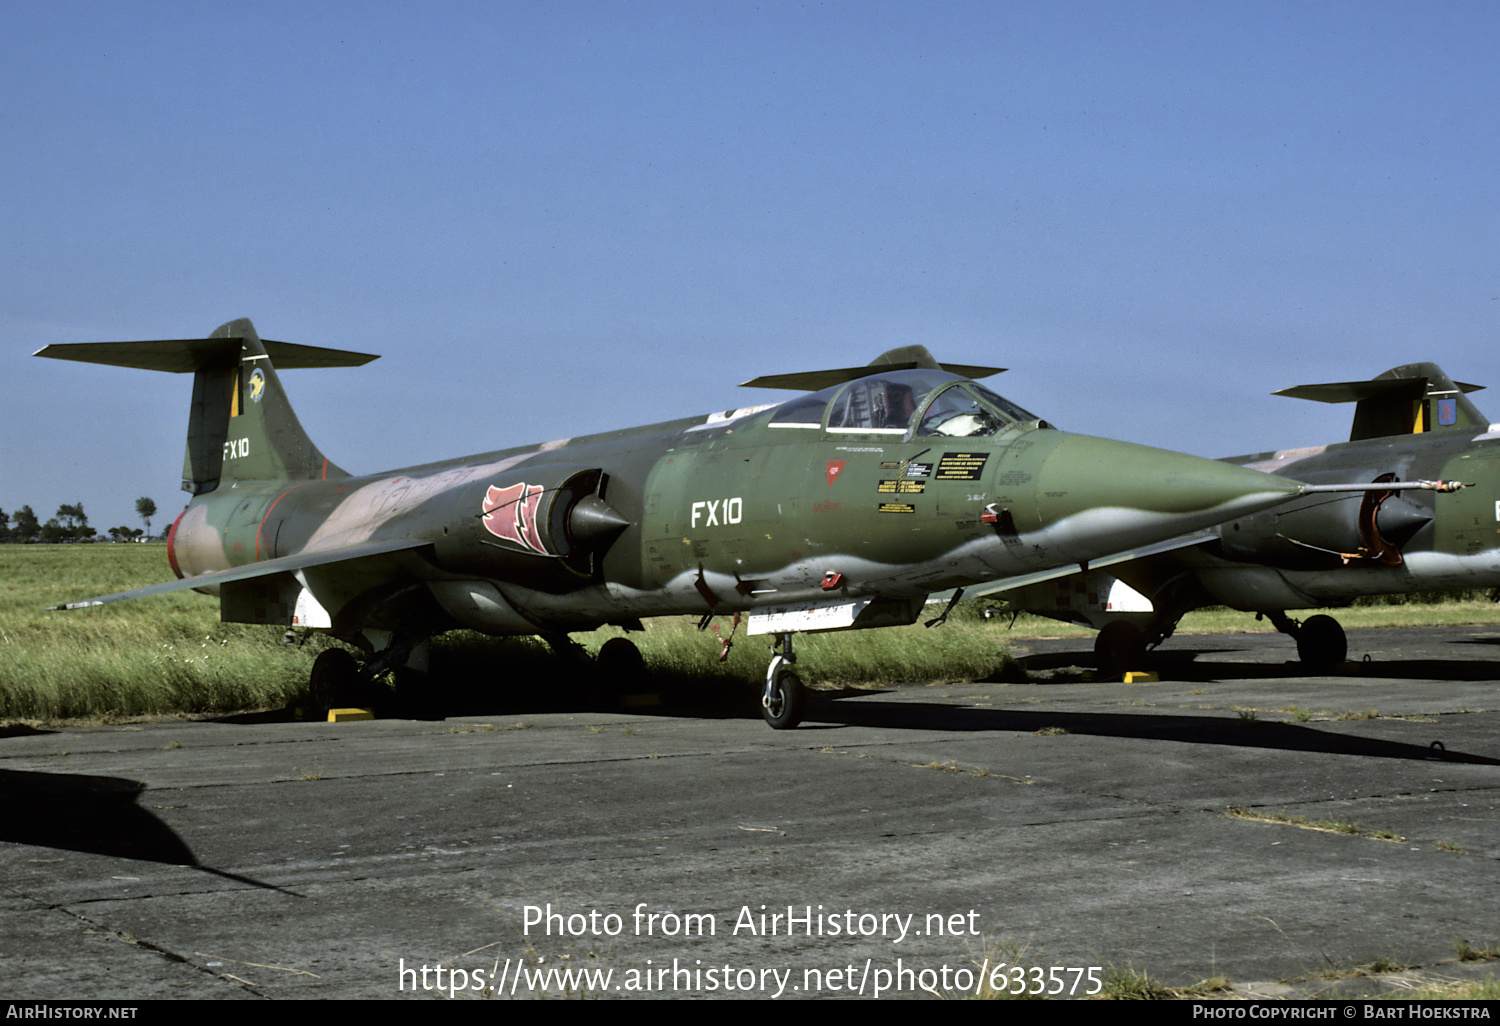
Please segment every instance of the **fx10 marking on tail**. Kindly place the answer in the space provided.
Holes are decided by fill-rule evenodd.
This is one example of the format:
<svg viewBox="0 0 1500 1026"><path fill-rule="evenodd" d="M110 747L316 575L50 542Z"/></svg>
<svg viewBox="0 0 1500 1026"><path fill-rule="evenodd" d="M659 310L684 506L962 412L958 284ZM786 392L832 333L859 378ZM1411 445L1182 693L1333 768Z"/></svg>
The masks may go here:
<svg viewBox="0 0 1500 1026"><path fill-rule="evenodd" d="M1265 511L1305 494L1303 483L1245 467L1059 430L975 381L1000 369L939 363L920 345L891 350L866 366L772 375L745 384L804 392L783 402L481 454L382 473L351 473L332 463L303 431L278 377L281 369L361 366L373 355L261 340L249 320L236 320L203 339L51 345L37 355L193 375L183 483L192 498L169 532L168 558L179 579L59 607L89 606L190 588L218 596L222 620L323 629L351 647L322 652L311 673L315 702L333 706L383 672L421 669L428 639L453 628L542 637L563 653L580 650L568 636L610 624L634 631L650 616L748 616L748 633L775 637L760 706L772 727L794 727L804 712L791 638L798 632L911 624L930 593L999 581L1021 581ZM618 637L601 648L597 669L604 676L638 671L642 657L631 641ZM882 482L920 481L922 488L895 486L894 498Z"/></svg>

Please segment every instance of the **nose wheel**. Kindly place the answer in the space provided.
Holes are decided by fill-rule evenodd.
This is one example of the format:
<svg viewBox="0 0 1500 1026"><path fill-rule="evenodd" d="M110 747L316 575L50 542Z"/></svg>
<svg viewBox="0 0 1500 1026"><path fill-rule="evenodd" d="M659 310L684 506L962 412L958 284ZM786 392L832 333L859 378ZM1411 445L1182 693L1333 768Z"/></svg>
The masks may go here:
<svg viewBox="0 0 1500 1026"><path fill-rule="evenodd" d="M805 692L800 678L792 668L795 658L792 648L790 633L777 636L780 649L773 657L768 668L761 704L763 717L773 729L792 729L798 726L802 717L805 701Z"/></svg>

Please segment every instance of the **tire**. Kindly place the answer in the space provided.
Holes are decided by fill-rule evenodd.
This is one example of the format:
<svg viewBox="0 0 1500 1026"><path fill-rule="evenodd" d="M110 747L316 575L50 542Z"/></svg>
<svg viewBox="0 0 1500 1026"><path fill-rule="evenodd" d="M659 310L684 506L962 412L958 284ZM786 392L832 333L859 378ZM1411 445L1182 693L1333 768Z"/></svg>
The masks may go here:
<svg viewBox="0 0 1500 1026"><path fill-rule="evenodd" d="M765 720L773 729L783 730L796 728L801 721L805 699L805 691L797 674L789 668L782 667L776 671L769 693L762 699L762 713Z"/></svg>
<svg viewBox="0 0 1500 1026"><path fill-rule="evenodd" d="M1100 672L1111 675L1141 668L1146 655L1144 635L1134 624L1122 620L1109 623L1096 636L1094 648L1096 665Z"/></svg>
<svg viewBox="0 0 1500 1026"><path fill-rule="evenodd" d="M595 662L596 670L606 687L619 691L638 685L646 675L645 661L638 647L630 639L617 637L606 641L600 649Z"/></svg>
<svg viewBox="0 0 1500 1026"><path fill-rule="evenodd" d="M327 649L315 659L310 675L311 701L315 707L325 710L342 707L355 701L359 672L358 662L351 653L344 649Z"/></svg>
<svg viewBox="0 0 1500 1026"><path fill-rule="evenodd" d="M1320 614L1305 620L1297 631L1296 638L1299 659L1305 666L1327 668L1342 664L1347 658L1347 638L1341 625L1331 616Z"/></svg>

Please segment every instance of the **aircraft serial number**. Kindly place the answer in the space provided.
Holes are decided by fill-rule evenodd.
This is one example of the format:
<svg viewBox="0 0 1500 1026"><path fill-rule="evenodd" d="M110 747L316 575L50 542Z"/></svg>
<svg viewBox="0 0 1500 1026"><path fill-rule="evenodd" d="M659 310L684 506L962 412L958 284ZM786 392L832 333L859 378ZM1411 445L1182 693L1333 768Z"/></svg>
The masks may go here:
<svg viewBox="0 0 1500 1026"><path fill-rule="evenodd" d="M232 439L224 443L224 460L245 457L249 456L249 439L244 437L239 439Z"/></svg>
<svg viewBox="0 0 1500 1026"><path fill-rule="evenodd" d="M691 526L696 529L702 517L703 526L718 526L722 524L737 524L741 522L743 505L741 496L720 499L697 501L693 502L691 509Z"/></svg>

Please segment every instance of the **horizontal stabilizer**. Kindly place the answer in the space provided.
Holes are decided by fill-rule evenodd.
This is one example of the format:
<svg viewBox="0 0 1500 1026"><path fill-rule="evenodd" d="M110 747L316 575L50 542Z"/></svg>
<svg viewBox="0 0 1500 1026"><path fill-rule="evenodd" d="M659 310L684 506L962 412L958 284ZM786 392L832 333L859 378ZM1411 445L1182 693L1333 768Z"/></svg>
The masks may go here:
<svg viewBox="0 0 1500 1026"><path fill-rule="evenodd" d="M53 611L72 610L191 589L223 584L351 560L424 547L430 542L405 537L309 551L224 570L214 571L49 608Z"/></svg>
<svg viewBox="0 0 1500 1026"><path fill-rule="evenodd" d="M241 337L168 340L58 344L48 345L33 355L74 361L176 373L194 372L207 367L238 359L244 341ZM361 366L379 357L375 355L268 340L259 340L278 370Z"/></svg>
<svg viewBox="0 0 1500 1026"><path fill-rule="evenodd" d="M1368 399L1392 396L1422 395L1424 381L1420 379L1391 379L1302 385L1277 391L1272 394L1330 403L1356 402ZM1455 387L1465 393L1482 390L1484 386L1454 381Z"/></svg>
<svg viewBox="0 0 1500 1026"><path fill-rule="evenodd" d="M1464 395L1484 386L1452 381L1435 363L1417 363L1394 368L1371 380L1301 385L1279 391L1272 394L1328 403L1356 402L1356 408L1349 441L1427 432L1447 428L1485 428L1489 423Z"/></svg>

